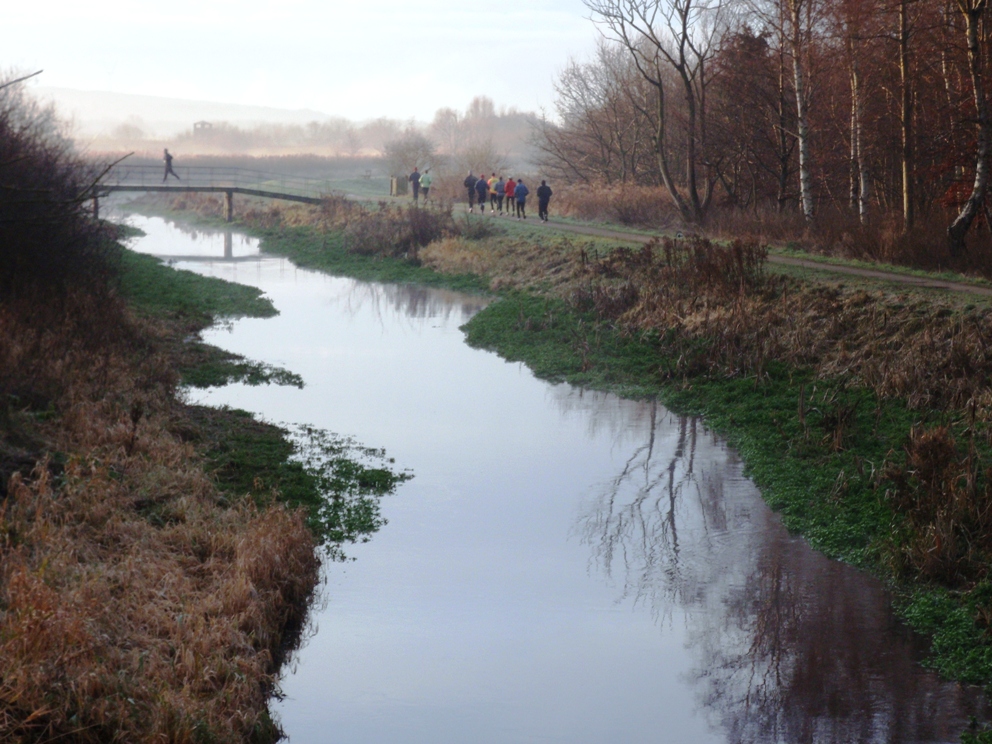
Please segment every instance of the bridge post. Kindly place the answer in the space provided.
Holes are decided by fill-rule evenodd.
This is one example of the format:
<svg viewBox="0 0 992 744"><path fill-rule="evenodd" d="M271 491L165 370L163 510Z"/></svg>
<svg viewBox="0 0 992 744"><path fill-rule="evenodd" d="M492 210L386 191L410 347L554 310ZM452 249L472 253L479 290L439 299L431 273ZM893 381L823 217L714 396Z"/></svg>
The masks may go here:
<svg viewBox="0 0 992 744"><path fill-rule="evenodd" d="M228 223L232 222L233 214L233 190L227 190L226 193L227 217L227 221Z"/></svg>
<svg viewBox="0 0 992 744"><path fill-rule="evenodd" d="M93 204L93 216L94 220L99 220L99 196L94 196L92 200Z"/></svg>

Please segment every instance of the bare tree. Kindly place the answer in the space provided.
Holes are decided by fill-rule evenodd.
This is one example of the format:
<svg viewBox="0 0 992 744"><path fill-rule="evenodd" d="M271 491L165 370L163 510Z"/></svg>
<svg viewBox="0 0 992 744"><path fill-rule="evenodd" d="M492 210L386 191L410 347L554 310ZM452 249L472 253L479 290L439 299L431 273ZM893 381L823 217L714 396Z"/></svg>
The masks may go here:
<svg viewBox="0 0 992 744"><path fill-rule="evenodd" d="M908 231L912 228L915 220L914 207L914 155L912 126L913 120L913 95L910 62L910 42L913 31L909 12L910 0L898 0L898 31L897 35L900 79L900 123L901 135L902 205L904 230Z"/></svg>
<svg viewBox="0 0 992 744"><path fill-rule="evenodd" d="M639 73L655 90L655 124L654 146L661 179L683 218L688 222L703 223L716 181L707 167L701 196L697 173L705 149L707 64L714 47L724 0L583 0L609 37L621 44L631 56ZM668 72L672 72L682 89L686 111L685 198L673 178L667 150L666 86L669 82Z"/></svg>
<svg viewBox="0 0 992 744"><path fill-rule="evenodd" d="M401 136L386 142L384 149L384 155L389 165L390 173L395 176L405 175L415 167L422 168L435 167L437 158L435 144L423 134L415 129L409 127Z"/></svg>
<svg viewBox="0 0 992 744"><path fill-rule="evenodd" d="M975 160L975 178L971 194L958 215L948 229L950 249L953 255L959 255L964 249L964 238L975 218L984 204L989 184L989 160L992 129L984 86L983 64L979 42L979 27L988 5L988 0L957 0L957 4L965 20L969 69L972 85L976 115L975 122L977 130Z"/></svg>
<svg viewBox="0 0 992 744"><path fill-rule="evenodd" d="M641 111L643 104L639 104L644 84L626 53L615 45L604 43L599 44L595 60L588 63L570 62L555 83L557 122L539 120L537 147L543 153L542 169L566 180L616 182L640 181L644 155L651 156L646 128L651 124Z"/></svg>
<svg viewBox="0 0 992 744"><path fill-rule="evenodd" d="M437 110L430 126L430 132L432 136L439 144L440 150L449 155L455 153L459 143L460 127L461 122L458 112L449 107L444 107Z"/></svg>
<svg viewBox="0 0 992 744"><path fill-rule="evenodd" d="M508 156L498 149L491 138L473 141L459 152L457 160L462 170L468 170L474 173L495 172L502 172L506 170L509 164Z"/></svg>

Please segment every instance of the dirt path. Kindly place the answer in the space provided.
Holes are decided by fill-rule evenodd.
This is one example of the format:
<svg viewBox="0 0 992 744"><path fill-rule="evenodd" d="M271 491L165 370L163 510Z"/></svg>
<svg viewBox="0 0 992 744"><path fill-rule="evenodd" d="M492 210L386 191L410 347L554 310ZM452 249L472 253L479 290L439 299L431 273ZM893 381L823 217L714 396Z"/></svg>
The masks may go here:
<svg viewBox="0 0 992 744"><path fill-rule="evenodd" d="M928 289L936 289L983 296L992 296L992 288L929 277L922 277L878 270L832 264L818 261L774 255L768 255L768 261L773 264L797 267L822 272L853 276ZM614 230L593 226L577 225L550 220L547 226L561 231L612 239L647 243L653 236ZM542 226L540 222L535 221L534 228L539 230Z"/></svg>
<svg viewBox="0 0 992 744"><path fill-rule="evenodd" d="M845 275L867 279L905 285L914 288L939 290L987 297L992 297L992 288L961 282L898 273L880 270L833 264L821 261L774 255L768 255L768 263L805 269L822 273ZM552 220L545 224L536 219L532 222L518 222L539 231L548 227L559 231L623 241L646 243L655 236L617 230L589 225L580 225ZM348 198L363 200L359 195L347 194Z"/></svg>

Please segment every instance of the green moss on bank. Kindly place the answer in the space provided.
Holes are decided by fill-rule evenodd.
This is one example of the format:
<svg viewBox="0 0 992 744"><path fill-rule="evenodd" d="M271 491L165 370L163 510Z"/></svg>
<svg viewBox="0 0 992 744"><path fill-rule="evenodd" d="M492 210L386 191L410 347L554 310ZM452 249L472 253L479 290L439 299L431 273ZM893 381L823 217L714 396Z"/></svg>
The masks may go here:
<svg viewBox="0 0 992 744"><path fill-rule="evenodd" d="M378 501L411 475L395 471L383 451L359 446L352 441L321 430L305 427L293 431L256 419L246 411L185 405L173 425L174 433L197 447L222 491L234 498L248 496L261 504L274 500L307 510L309 527L332 559L343 559L342 544L367 541L385 522L380 513ZM164 341L177 361L183 383L200 388L235 383L256 384L271 383L303 387L303 380L293 372L241 357L200 341L197 332L215 321L240 317L272 317L277 311L258 289L175 269L154 258L126 250L122 252L121 295L140 313L166 322L176 335Z"/></svg>
<svg viewBox="0 0 992 744"><path fill-rule="evenodd" d="M649 334L637 336L622 333L589 315L574 312L564 301L510 293L475 316L465 327L469 344L492 350L509 359L526 363L540 378L616 392L622 395L655 397L678 413L704 416L708 426L721 433L740 454L749 475L789 529L804 536L816 550L883 576L891 575L886 549L899 539L896 516L885 500L881 469L887 461L900 460L906 432L924 416L894 400L881 401L865 389L849 389L836 382L814 381L809 373L772 364L760 382L753 377L698 377L680 380L670 376L673 360L664 353L664 338ZM974 593L959 594L924 586L899 587L898 609L912 627L934 639L930 664L944 676L986 685L992 678L992 643L969 606L980 599Z"/></svg>
<svg viewBox="0 0 992 744"><path fill-rule="evenodd" d="M219 319L243 317L271 317L278 314L273 305L257 288L241 285L172 268L157 258L127 250L122 250L119 291L124 298L141 313L161 318L177 318L204 327Z"/></svg>
<svg viewBox="0 0 992 744"><path fill-rule="evenodd" d="M364 256L350 253L345 249L345 240L342 233L325 233L310 227L283 227L278 229L250 230L249 232L262 238L261 251L288 257L298 266L351 277L362 280L395 283L417 284L427 286L448 288L469 293L488 293L488 283L484 278L473 275L444 275L402 259Z"/></svg>
<svg viewBox="0 0 992 744"><path fill-rule="evenodd" d="M119 292L138 313L169 322L188 337L172 339L180 374L184 384L201 388L224 385L239 382L250 385L275 384L303 387L303 378L287 370L251 360L204 343L197 338L198 332L216 321L244 317L271 317L278 314L273 305L258 289L174 268L156 258L126 250L122 250Z"/></svg>
<svg viewBox="0 0 992 744"><path fill-rule="evenodd" d="M345 558L341 545L346 543L365 542L385 523L379 508L380 499L410 477L408 473L397 473L383 451L358 446L351 440L309 427L302 427L294 431L255 419L251 413L237 409L190 406L181 425L180 435L194 443L203 454L222 491L235 498L248 495L261 505L275 499L294 508L301 507L307 511L309 527L333 559Z"/></svg>

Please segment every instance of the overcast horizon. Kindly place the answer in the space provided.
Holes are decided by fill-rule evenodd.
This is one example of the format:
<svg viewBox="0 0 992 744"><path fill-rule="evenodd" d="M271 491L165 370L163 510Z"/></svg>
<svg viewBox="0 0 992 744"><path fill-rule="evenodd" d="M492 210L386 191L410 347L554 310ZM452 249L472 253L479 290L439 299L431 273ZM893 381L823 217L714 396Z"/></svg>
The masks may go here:
<svg viewBox="0 0 992 744"><path fill-rule="evenodd" d="M379 118L430 120L441 106L463 110L475 96L486 95L498 105L533 111L553 108L553 80L570 58L585 59L593 52L599 34L581 0L533 0L525 9L512 6L465 8L440 0L424 0L416 5L395 0L382 0L373 8L313 0L210 0L141 4L107 0L96 13L93 7L57 0L47 5L44 18L25 5L11 8L0 32L0 42L6 51L1 66L23 72L44 71L35 85L283 109L309 109L354 120Z"/></svg>

